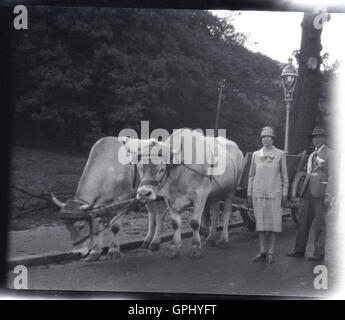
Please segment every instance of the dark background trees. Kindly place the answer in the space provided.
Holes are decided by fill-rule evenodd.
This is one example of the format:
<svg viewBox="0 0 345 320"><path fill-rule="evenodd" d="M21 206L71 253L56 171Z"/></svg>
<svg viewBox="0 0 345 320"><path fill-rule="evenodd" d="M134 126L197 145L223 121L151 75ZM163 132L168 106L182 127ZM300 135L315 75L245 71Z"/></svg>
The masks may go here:
<svg viewBox="0 0 345 320"><path fill-rule="evenodd" d="M331 123L329 123L329 112L334 104L332 93L332 88L335 84L334 73L336 66L331 67L327 65L328 54L321 55L322 48L321 41L322 28L315 27L314 23L318 15L317 13L305 13L301 25L301 29L302 33L300 50L296 51L296 57L299 67L299 73L293 105L290 126L291 130L290 135L289 152L294 153L298 153L310 146L310 141L309 136L316 124L327 128L331 132ZM322 64L324 68L324 72L320 72Z"/></svg>
<svg viewBox="0 0 345 320"><path fill-rule="evenodd" d="M227 128L229 138L237 142L244 151L253 150L259 146L258 133L263 126L270 125L277 129L277 147L283 147L285 107L279 76L282 66L277 62L258 53L251 52L244 47L245 35L236 33L232 24L205 11L72 8L35 7L30 9L30 26L28 30L15 33L13 40L13 53L15 58L14 83L14 126L13 135L15 143L32 147L79 151L86 150L99 138L106 135L117 135L120 130L127 127L139 129L141 120L150 120L150 129L165 128L170 131L175 128L186 127L207 129L214 127L218 94L218 83L223 78L227 80L224 90L219 128Z"/></svg>

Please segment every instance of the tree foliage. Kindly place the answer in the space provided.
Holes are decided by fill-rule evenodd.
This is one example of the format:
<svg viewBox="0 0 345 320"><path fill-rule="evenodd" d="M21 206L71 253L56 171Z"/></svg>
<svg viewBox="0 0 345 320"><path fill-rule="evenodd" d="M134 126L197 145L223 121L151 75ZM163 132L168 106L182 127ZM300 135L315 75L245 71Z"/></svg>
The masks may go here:
<svg viewBox="0 0 345 320"><path fill-rule="evenodd" d="M15 134L18 141L29 140L33 143L47 143L54 145L71 146L77 150L88 148L99 138L106 135L117 135L120 130L127 127L139 129L141 120L150 120L150 129L165 128L170 131L175 128L186 127L207 129L214 127L220 79L226 79L219 128L226 128L229 133L229 138L237 142L244 152L258 147L258 132L261 127L271 125L276 128L278 137L277 146L282 147L285 110L279 79L281 68L278 63L263 55L251 52L244 47L245 35L236 33L232 24L205 11L116 9L36 7L30 9L30 26L28 30L16 33L13 40L15 109Z"/></svg>

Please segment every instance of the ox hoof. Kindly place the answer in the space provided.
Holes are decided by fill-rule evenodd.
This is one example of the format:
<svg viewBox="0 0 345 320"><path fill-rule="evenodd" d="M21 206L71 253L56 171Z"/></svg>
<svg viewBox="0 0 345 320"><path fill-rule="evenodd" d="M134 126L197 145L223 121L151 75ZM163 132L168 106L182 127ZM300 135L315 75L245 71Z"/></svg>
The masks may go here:
<svg viewBox="0 0 345 320"><path fill-rule="evenodd" d="M158 242L153 242L149 245L149 249L152 251L159 251L160 247L160 243Z"/></svg>
<svg viewBox="0 0 345 320"><path fill-rule="evenodd" d="M119 260L121 258L121 254L119 250L117 249L119 248L110 248L108 251L107 256L106 254L106 259L109 260Z"/></svg>
<svg viewBox="0 0 345 320"><path fill-rule="evenodd" d="M150 246L150 242L144 241L143 241L141 245L141 248L148 249Z"/></svg>
<svg viewBox="0 0 345 320"><path fill-rule="evenodd" d="M216 246L223 249L228 248L229 244L229 241L222 239L221 239L216 242Z"/></svg>
<svg viewBox="0 0 345 320"><path fill-rule="evenodd" d="M216 245L216 239L214 238L210 238L206 239L206 246L213 247L217 246Z"/></svg>
<svg viewBox="0 0 345 320"><path fill-rule="evenodd" d="M116 252L110 252L107 254L107 258L110 260L120 260L121 258L121 253L118 251L114 251Z"/></svg>
<svg viewBox="0 0 345 320"><path fill-rule="evenodd" d="M82 259L82 261L91 262L97 261L99 260L101 256L101 252L91 252L87 257Z"/></svg>
<svg viewBox="0 0 345 320"><path fill-rule="evenodd" d="M197 247L195 248L193 248L190 255L192 259L193 258L199 258L201 255L201 248Z"/></svg>
<svg viewBox="0 0 345 320"><path fill-rule="evenodd" d="M166 255L168 258L173 259L178 258L179 256L179 250L175 247L171 248L169 248L169 250Z"/></svg>

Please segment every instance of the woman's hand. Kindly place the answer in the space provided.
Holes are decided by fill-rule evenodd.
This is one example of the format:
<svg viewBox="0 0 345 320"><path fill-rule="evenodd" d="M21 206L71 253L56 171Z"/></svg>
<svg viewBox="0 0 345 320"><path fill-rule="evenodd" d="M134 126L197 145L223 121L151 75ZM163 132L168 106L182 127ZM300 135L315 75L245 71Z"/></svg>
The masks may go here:
<svg viewBox="0 0 345 320"><path fill-rule="evenodd" d="M247 199L248 204L248 208L252 208L253 207L253 203L252 196L248 196Z"/></svg>
<svg viewBox="0 0 345 320"><path fill-rule="evenodd" d="M288 200L287 201L287 196L283 196L281 200L281 205L283 208L286 204Z"/></svg>

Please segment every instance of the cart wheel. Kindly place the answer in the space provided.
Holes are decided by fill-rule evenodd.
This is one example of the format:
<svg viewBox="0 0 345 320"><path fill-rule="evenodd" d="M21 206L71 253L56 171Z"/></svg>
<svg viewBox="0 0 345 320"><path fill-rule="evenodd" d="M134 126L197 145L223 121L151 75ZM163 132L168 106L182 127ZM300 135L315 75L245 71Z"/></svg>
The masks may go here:
<svg viewBox="0 0 345 320"><path fill-rule="evenodd" d="M255 218L253 214L253 213L248 210L242 208L238 211L240 211L240 214L244 223L247 227L250 232L254 232L256 228Z"/></svg>
<svg viewBox="0 0 345 320"><path fill-rule="evenodd" d="M297 226L298 224L299 219L299 215L300 211L299 208L291 208L291 213L293 220L294 221Z"/></svg>
<svg viewBox="0 0 345 320"><path fill-rule="evenodd" d="M306 177L306 173L303 171L298 171L295 175L292 182L291 191L291 200L295 202L296 202L296 206L292 208L291 207L291 211L292 217L295 223L298 224L300 213L302 208L301 205L301 197L301 192L304 181Z"/></svg>
<svg viewBox="0 0 345 320"><path fill-rule="evenodd" d="M303 171L298 171L295 175L292 182L291 191L291 199L293 200L301 197L300 196L300 195L303 184L306 177L306 173Z"/></svg>

